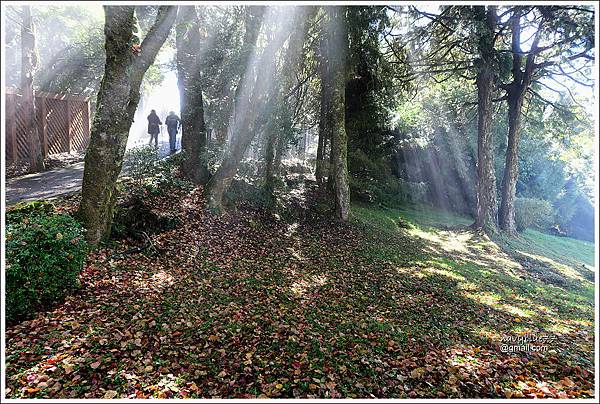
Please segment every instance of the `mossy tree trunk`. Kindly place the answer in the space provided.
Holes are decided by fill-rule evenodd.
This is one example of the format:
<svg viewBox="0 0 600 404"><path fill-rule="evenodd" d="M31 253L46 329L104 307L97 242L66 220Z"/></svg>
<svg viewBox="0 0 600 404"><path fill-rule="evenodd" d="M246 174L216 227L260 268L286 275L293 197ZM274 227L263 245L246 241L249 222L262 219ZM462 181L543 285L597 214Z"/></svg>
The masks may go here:
<svg viewBox="0 0 600 404"><path fill-rule="evenodd" d="M179 6L176 24L176 47L177 71L181 105L182 133L182 149L184 156L181 167L183 176L196 184L205 184L209 178L207 147L207 134L204 116L201 73L200 69L201 41L198 18L195 6Z"/></svg>
<svg viewBox="0 0 600 404"><path fill-rule="evenodd" d="M36 118L37 114L36 109L33 82L38 63L38 58L35 46L35 37L30 6L22 6L21 12L22 16L21 29L21 106L23 113L25 130L27 135L29 154L30 171L35 172L43 171L45 168L42 148Z"/></svg>
<svg viewBox="0 0 600 404"><path fill-rule="evenodd" d="M327 10L328 19L327 26L327 33L330 44L328 48L330 55L329 61L331 72L330 110L331 122L331 164L330 172L333 178L333 187L335 202L335 216L339 219L346 221L349 216L350 198L347 159L347 134L345 128L345 112L346 58L348 51L348 38L346 27L346 6L329 6Z"/></svg>
<svg viewBox="0 0 600 404"><path fill-rule="evenodd" d="M170 31L176 16L176 6L160 6L155 22L141 44L141 53L135 54L131 49L134 25L134 6L104 6L105 14L105 25L104 29L106 58L105 70L97 98L95 115L85 161L81 200L78 213L87 230L86 239L94 245L110 235L116 194L115 189L116 181L121 170L129 131L140 97L140 87L144 74L153 62Z"/></svg>
<svg viewBox="0 0 600 404"><path fill-rule="evenodd" d="M497 229L498 218L497 207L496 181L494 167L493 139L491 127L493 110L492 103L492 98L494 86L494 66L496 66L494 55L495 32L497 16L495 6L488 6L487 12L481 11L480 16L482 21L479 21L482 27L479 36L479 51L480 57L478 61L476 82L478 91L478 158L477 165L478 173L477 196L477 206L475 227L493 232ZM482 5L477 9L485 9Z"/></svg>

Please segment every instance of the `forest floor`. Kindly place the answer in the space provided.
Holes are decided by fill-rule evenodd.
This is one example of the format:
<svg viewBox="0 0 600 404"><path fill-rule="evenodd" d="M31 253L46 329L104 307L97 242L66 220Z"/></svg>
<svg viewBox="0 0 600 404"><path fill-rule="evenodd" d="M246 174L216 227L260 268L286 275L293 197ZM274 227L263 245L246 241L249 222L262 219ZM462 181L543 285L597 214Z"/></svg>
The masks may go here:
<svg viewBox="0 0 600 404"><path fill-rule="evenodd" d="M469 220L431 210L391 209L355 204L349 224L335 223L307 208L301 194L286 214L278 216L246 207L218 217L207 212L200 189L155 196L151 206L176 217L179 224L170 230L150 235L142 252L131 248L145 242L122 239L92 252L81 276L82 288L59 307L6 329L6 397L64 398L303 397L559 397L589 397L594 395L594 244L528 232L516 241L490 240L468 229ZM59 203L61 210L74 211L78 196L69 196Z"/></svg>

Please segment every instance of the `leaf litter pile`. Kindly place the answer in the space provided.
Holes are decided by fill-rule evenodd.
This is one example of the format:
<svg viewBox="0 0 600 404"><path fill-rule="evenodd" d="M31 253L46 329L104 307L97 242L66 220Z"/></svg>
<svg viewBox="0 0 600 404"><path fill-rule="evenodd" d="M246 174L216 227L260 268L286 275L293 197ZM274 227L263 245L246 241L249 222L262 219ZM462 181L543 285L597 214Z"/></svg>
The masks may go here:
<svg viewBox="0 0 600 404"><path fill-rule="evenodd" d="M139 398L368 397L546 397L565 398L593 396L593 301L567 305L548 296L544 288L520 288L516 280L478 283L478 277L489 279L490 270L480 267L470 283L442 261L460 262L460 258L431 252L425 243L401 230L392 235L374 231L355 220L343 225L312 214L300 214L297 221L287 221L266 212L248 208L217 217L206 211L201 189L153 198L152 207L178 216L177 227L148 237L153 249L134 249L141 242L128 239L92 252L81 275L82 289L57 308L6 329L6 376L7 398ZM550 335L546 351L502 353L503 336ZM493 288L506 286L504 298L490 304L468 297L495 292ZM517 314L509 308L518 305L528 308L530 315ZM62 209L73 210L76 202L66 200Z"/></svg>

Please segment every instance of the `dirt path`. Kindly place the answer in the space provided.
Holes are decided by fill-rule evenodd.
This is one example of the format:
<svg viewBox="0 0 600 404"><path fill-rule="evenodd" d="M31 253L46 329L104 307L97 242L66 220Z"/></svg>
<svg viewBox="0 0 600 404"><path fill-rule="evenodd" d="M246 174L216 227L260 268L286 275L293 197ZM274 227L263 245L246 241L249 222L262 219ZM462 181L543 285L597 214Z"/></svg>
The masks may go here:
<svg viewBox="0 0 600 404"><path fill-rule="evenodd" d="M66 167L46 172L31 174L6 180L6 205L11 205L21 201L29 201L53 198L79 192L81 188L83 175L84 163L80 162ZM169 149L168 141L161 141L159 144L159 150L161 158L168 155Z"/></svg>

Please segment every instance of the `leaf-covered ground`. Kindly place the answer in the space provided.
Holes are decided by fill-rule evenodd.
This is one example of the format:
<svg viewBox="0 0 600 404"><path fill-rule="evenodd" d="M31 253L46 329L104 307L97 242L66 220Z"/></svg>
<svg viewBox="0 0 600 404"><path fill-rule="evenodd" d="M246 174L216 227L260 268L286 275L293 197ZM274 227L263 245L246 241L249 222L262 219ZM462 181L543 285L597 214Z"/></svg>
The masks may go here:
<svg viewBox="0 0 600 404"><path fill-rule="evenodd" d="M589 267L573 267L536 255L505 254L494 243L463 228L445 229L422 226L401 211L355 206L350 224L336 223L297 208L297 214L285 220L259 211L243 209L220 217L206 213L200 190L157 198L153 206L175 212L181 222L175 229L150 236L154 248L138 252L131 249L133 242L120 242L93 252L81 276L82 289L58 308L6 329L6 384L8 397L64 398L295 397L590 397L594 390L593 273ZM547 340L528 343L547 346L545 351L502 353L503 345L524 345L531 336ZM65 209L74 209L74 200L65 202Z"/></svg>

